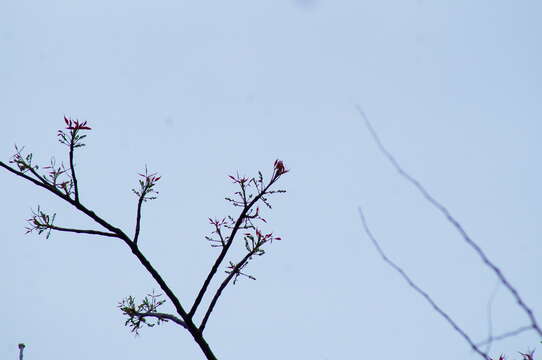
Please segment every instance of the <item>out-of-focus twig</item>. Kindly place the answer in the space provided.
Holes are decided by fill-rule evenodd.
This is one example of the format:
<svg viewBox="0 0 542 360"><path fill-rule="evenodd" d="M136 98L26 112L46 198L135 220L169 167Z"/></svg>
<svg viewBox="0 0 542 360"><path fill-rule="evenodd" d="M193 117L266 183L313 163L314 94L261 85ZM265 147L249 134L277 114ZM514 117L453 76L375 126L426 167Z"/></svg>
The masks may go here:
<svg viewBox="0 0 542 360"><path fill-rule="evenodd" d="M472 349L480 355L484 360L492 360L489 356L476 345L468 335L444 310L440 308L430 296L416 284L411 279L404 270L391 260L389 259L380 246L378 242L370 230L365 217L360 206L358 209L363 228L365 232L381 256L385 263L386 263L399 273L408 284L409 286L426 299L426 300L438 314L442 316L454 329L457 332L468 342Z"/></svg>
<svg viewBox="0 0 542 360"><path fill-rule="evenodd" d="M523 326L516 329L496 336L492 336L483 341L476 343L477 346L481 346L487 344L491 342L502 340L510 337L518 335L522 333L533 329L531 324L527 326Z"/></svg>
<svg viewBox="0 0 542 360"><path fill-rule="evenodd" d="M502 284L498 280L489 298L487 305L488 327L488 337L489 341L485 344L487 345L485 351L486 353L490 353L493 341L493 327L492 308L493 302L495 298L500 285Z"/></svg>
<svg viewBox="0 0 542 360"><path fill-rule="evenodd" d="M539 326L532 310L526 304L517 291L506 278L502 272L487 256L477 243L469 236L456 218L452 216L448 209L434 198L425 188L420 182L403 170L403 169L391 153L385 148L380 139L361 107L357 104L356 108L363 119L367 128L382 154L387 158L400 175L417 188L427 201L440 211L459 233L464 240L479 256L485 265L491 269L500 281L508 290L512 295L520 307L527 315L530 321L532 329L536 331L542 338L542 330Z"/></svg>

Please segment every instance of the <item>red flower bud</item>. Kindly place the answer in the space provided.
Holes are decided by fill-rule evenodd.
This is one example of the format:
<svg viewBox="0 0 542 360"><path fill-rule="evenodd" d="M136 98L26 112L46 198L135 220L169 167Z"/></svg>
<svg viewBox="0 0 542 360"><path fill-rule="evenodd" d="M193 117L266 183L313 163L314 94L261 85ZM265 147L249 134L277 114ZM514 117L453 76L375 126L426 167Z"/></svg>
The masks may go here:
<svg viewBox="0 0 542 360"><path fill-rule="evenodd" d="M274 168L276 173L276 176L279 176L284 174L288 172L289 170L285 168L283 161L277 159L274 164Z"/></svg>

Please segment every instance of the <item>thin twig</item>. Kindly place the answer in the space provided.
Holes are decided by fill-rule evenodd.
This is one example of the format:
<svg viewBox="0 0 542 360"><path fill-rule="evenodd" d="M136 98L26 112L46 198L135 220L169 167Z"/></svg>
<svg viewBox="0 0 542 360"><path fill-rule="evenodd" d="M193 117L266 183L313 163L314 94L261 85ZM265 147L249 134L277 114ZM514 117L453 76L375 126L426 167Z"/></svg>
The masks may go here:
<svg viewBox="0 0 542 360"><path fill-rule="evenodd" d="M273 178L269 183L262 191L257 194L254 198L248 205L244 207L235 224L231 232L227 242L222 248L220 253L215 261L197 296L191 309L188 314L191 318L194 315L203 298L212 279L216 273L219 267L226 255L242 223L246 216L249 211L254 205L267 191L277 178Z"/></svg>
<svg viewBox="0 0 542 360"><path fill-rule="evenodd" d="M215 225L216 231L216 232L218 235L220 239L221 245L224 246L225 244L226 243L221 231L220 227L217 225Z"/></svg>
<svg viewBox="0 0 542 360"><path fill-rule="evenodd" d="M13 168L1 161L0 162L0 167L2 167L16 175L21 177L28 181L32 182L36 185L52 192L64 199L64 195L59 191L55 191L56 189L49 184L45 179L38 175L34 175L37 176L41 181L41 182L25 174L21 171L19 171ZM38 173L32 172L33 174L37 174Z"/></svg>
<svg viewBox="0 0 542 360"><path fill-rule="evenodd" d="M55 185L51 183L45 178L40 175L39 174L35 169L30 166L28 168L35 177L42 181L43 184L48 185L54 186Z"/></svg>
<svg viewBox="0 0 542 360"><path fill-rule="evenodd" d="M491 294L487 304L488 327L488 339L493 339L493 329L492 308L493 302L496 296L498 289L501 284L499 280L497 280L497 282ZM488 341L485 351L486 353L490 353L490 352L492 345L492 341Z"/></svg>
<svg viewBox="0 0 542 360"><path fill-rule="evenodd" d="M148 312L144 313L136 312L134 310L133 314L138 317L140 318L149 317L153 317L157 318L161 320L170 320L185 328L186 329L188 329L186 323L182 320L171 314L155 312Z"/></svg>
<svg viewBox="0 0 542 360"><path fill-rule="evenodd" d="M400 175L417 188L419 192L423 195L425 199L441 212L445 217L455 228L459 233L467 244L472 247L482 260L496 275L501 282L510 292L518 304L525 312L529 318L533 329L542 337L542 331L539 326L532 310L525 303L517 291L504 276L502 272L487 256L477 243L472 240L458 221L451 214L448 209L434 198L420 183L420 182L404 171L392 154L385 148L376 132L365 114L358 104L356 108L364 120L366 126L381 152L389 161Z"/></svg>
<svg viewBox="0 0 542 360"><path fill-rule="evenodd" d="M362 210L359 206L358 210L363 227L365 232L373 244L384 261L385 262L400 274L410 287L423 296L436 312L444 318L454 329L457 332L467 341L473 350L486 360L491 360L489 356L478 347L471 339L452 319L447 313L438 306L430 296L411 280L404 270L387 257L369 228Z"/></svg>
<svg viewBox="0 0 542 360"><path fill-rule="evenodd" d="M125 244L129 246L132 252L157 283L171 301L177 312L181 317L185 323L188 330L208 360L216 360L216 357L208 344L174 293L169 287L163 278L126 234L120 229L112 225L100 217L91 210L87 208L79 202L62 193L57 189L50 185L42 183L18 170L14 169L0 161L0 166L12 173L34 184L47 190L67 202L105 228L111 232L116 234Z"/></svg>
<svg viewBox="0 0 542 360"><path fill-rule="evenodd" d="M113 226L93 212L80 203L66 195L56 188L46 183L45 184L11 167L0 161L0 166L20 177L35 184L36 185L45 189L57 196L63 200L69 203L77 209L85 214L102 226L111 232L117 234L120 239L121 239L129 245L131 241L129 237L120 229Z"/></svg>
<svg viewBox="0 0 542 360"><path fill-rule="evenodd" d="M137 244L138 239L140 231L141 215L141 210L143 201L144 201L145 194L142 190L142 192L139 198L137 207L136 224L135 232L134 237L134 241L133 239L134 244Z"/></svg>
<svg viewBox="0 0 542 360"><path fill-rule="evenodd" d="M492 342L502 340L507 338L510 337L518 335L522 333L533 329L532 325L527 325L529 326L523 326L511 331L501 334L497 336L492 336L483 341L476 343L477 346L480 346L485 345Z"/></svg>
<svg viewBox="0 0 542 360"><path fill-rule="evenodd" d="M108 237L114 237L119 238L119 235L115 233L98 231L96 230L89 230L70 228L60 227L52 225L47 225L47 228L58 231L65 232L69 232L85 234L98 235Z"/></svg>
<svg viewBox="0 0 542 360"><path fill-rule="evenodd" d="M71 172L74 188L74 196L75 202L79 203L79 196L77 179L76 177L74 163L74 151L75 141L73 133L72 132L71 140L69 148L69 159ZM72 131L76 131L78 130L74 130Z"/></svg>
<svg viewBox="0 0 542 360"><path fill-rule="evenodd" d="M221 284L217 290L211 301L202 321L198 329L202 332L205 328L207 322L217 302L223 291L229 283L237 273L244 265L256 252L253 250L245 255L245 256L231 271Z"/></svg>

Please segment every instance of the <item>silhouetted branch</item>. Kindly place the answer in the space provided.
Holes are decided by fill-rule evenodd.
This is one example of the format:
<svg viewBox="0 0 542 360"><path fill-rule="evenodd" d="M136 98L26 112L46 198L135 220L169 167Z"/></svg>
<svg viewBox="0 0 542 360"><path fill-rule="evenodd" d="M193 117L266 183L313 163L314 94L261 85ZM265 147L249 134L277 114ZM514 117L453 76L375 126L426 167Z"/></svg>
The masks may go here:
<svg viewBox="0 0 542 360"><path fill-rule="evenodd" d="M106 237L114 237L118 238L119 236L118 235L114 233L98 231L94 230L88 230L71 228L67 228L55 226L54 225L52 226L48 226L49 229L64 232L70 232L84 234L98 235Z"/></svg>
<svg viewBox="0 0 542 360"><path fill-rule="evenodd" d="M521 308L522 308L529 318L533 329L542 337L542 331L539 326L532 310L528 307L520 296L518 292L509 282L505 277L502 272L487 256L477 243L472 240L458 221L454 218L446 207L439 202L413 177L404 171L392 154L385 148L376 132L365 114L359 105L356 108L364 120L366 126L381 152L388 160L398 172L400 175L417 188L427 201L440 211L459 233L466 243L477 253L484 263L487 266L494 272L502 284L507 288Z"/></svg>
<svg viewBox="0 0 542 360"><path fill-rule="evenodd" d="M72 179L73 183L74 194L74 198L76 202L79 202L79 193L78 184L75 171L74 160L74 153L75 139L72 135L71 141L69 147L69 159L71 174Z"/></svg>
<svg viewBox="0 0 542 360"><path fill-rule="evenodd" d="M154 312L149 312L143 313L135 312L134 314L137 316L142 318L147 317L153 317L159 319L163 321L167 321L170 320L187 329L187 326L185 322L171 314Z"/></svg>
<svg viewBox="0 0 542 360"><path fill-rule="evenodd" d="M231 271L213 298L212 305L205 318L203 328L220 295L231 279L244 274L240 271L248 262L253 255L264 255L260 246L269 241L281 239L270 234L263 235L254 225L255 220L266 222L259 214L259 208L253 209L254 205L261 200L266 206L271 207L265 196L286 191L278 190L269 191L269 187L288 171L281 160L275 160L273 173L267 185L263 183L261 172L258 180L230 176L234 182L241 185L241 191L235 193L236 200L226 198L235 206L241 206L243 210L236 221L232 216L221 220L210 220L215 226L215 232L220 238L221 251L197 296L189 314L184 308L178 298L155 268L139 249L137 243L140 236L142 203L156 198L157 191L153 188L160 177L155 174L149 174L146 169L139 182L140 188L133 191L138 197L135 231L133 239L85 206L79 201L79 190L75 171L74 150L85 145L82 141L86 136L80 131L92 129L86 123L64 117L67 131L59 130L57 134L59 142L69 147L70 174L63 164L56 166L53 157L50 165L42 169L49 169L47 176L38 174L39 166L32 163L32 153L23 156L22 149L16 148L16 152L10 163L16 164L18 170L0 161L0 166L15 175L38 186L47 190L68 203L106 229L108 231L103 231L62 227L54 225L56 214L50 215L38 208L27 221L31 224L27 228L28 232L36 231L40 234L47 231L47 236L54 230L58 231L120 238L124 242L171 302L180 318L172 314L157 312L157 308L165 302L153 293L144 298L142 304L136 304L132 295L118 304L128 319L125 323L136 333L143 325L154 326L163 321L172 321L188 330L208 360L217 360L199 328L193 323L193 316L218 268L226 255L239 230L245 230L245 244L249 253L238 265L230 266ZM232 229L228 237L223 236L221 226ZM257 189L252 193L245 190L252 186ZM250 231L256 232L255 237ZM212 241L216 240L207 236Z"/></svg>
<svg viewBox="0 0 542 360"><path fill-rule="evenodd" d="M36 185L52 192L63 199L65 199L65 196L59 191L54 188L44 179L41 176L37 175L40 181L36 180L20 171L13 168L1 161L0 162L0 167L2 167L12 173L22 178L35 184Z"/></svg>
<svg viewBox="0 0 542 360"><path fill-rule="evenodd" d="M32 174L44 184L47 185L52 185L50 186L54 185L52 184L45 178L38 174L36 170L32 167L27 168L29 169Z"/></svg>
<svg viewBox="0 0 542 360"><path fill-rule="evenodd" d="M133 241L136 245L139 239L141 220L141 211L143 202L145 202L156 199L158 192L154 188L156 183L162 178L155 173L149 174L148 171L147 166L145 166L145 174L140 173L139 175L144 178L139 180L140 189L138 190L132 189L132 192L138 196L137 212L136 219L136 225L134 237Z"/></svg>
<svg viewBox="0 0 542 360"><path fill-rule="evenodd" d="M116 234L119 239L129 246L132 252L143 266L151 275L171 301L177 312L181 317L185 323L194 340L198 345L208 360L215 360L216 358L208 344L203 337L184 309L179 300L174 293L169 287L163 278L127 235L120 229L112 225L87 208L85 206L59 191L58 189L50 185L41 182L25 174L21 171L14 169L0 161L0 166L12 173L36 185L45 189L69 203L77 209L85 214L112 233Z"/></svg>
<svg viewBox="0 0 542 360"><path fill-rule="evenodd" d="M207 322L217 302L223 291L227 286L232 279L238 274L240 270L254 254L254 252L248 252L245 256L237 265L235 265L228 275L220 285L212 299L208 308L200 325L199 329L202 333L205 328Z"/></svg>
<svg viewBox="0 0 542 360"><path fill-rule="evenodd" d="M259 199L263 194L262 192L251 201L251 203L244 207L235 224L226 243L222 248L212 267L195 299L194 303L189 313L191 317L194 315L203 298L212 279L216 273L220 265L224 259L244 219L246 215L250 209ZM272 184L270 183L268 187Z"/></svg>
<svg viewBox="0 0 542 360"><path fill-rule="evenodd" d="M261 199L268 207L269 205L264 197L268 192L269 188L276 182L280 176L289 171L284 168L281 160L277 168L277 161L275 164L275 171L268 184L264 187L260 188L258 192L250 202L247 201L247 197L244 191L244 181L239 182L241 185L242 191L242 203L238 206L243 206L243 209L237 219L226 242L214 263L199 292L189 313L191 317L194 315L204 296L211 281L229 250L239 230L247 218L247 216L254 205Z"/></svg>
<svg viewBox="0 0 542 360"><path fill-rule="evenodd" d="M140 231L141 215L141 209L143 201L144 196L143 194L139 197L137 206L136 225L134 237L134 243L138 244L137 243L139 236Z"/></svg>

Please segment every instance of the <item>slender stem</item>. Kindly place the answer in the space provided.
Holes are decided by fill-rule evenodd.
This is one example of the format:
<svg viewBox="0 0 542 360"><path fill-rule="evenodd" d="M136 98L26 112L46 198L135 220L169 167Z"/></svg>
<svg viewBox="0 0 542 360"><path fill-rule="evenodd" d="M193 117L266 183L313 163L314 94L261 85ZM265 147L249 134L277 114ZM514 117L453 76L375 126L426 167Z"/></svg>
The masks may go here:
<svg viewBox="0 0 542 360"><path fill-rule="evenodd" d="M212 267L199 292L189 313L189 316L192 317L195 313L202 300L213 277L216 273L220 265L224 259L241 225L247 214L252 207L266 192L276 179L277 178L273 178L269 183L248 205L244 207L236 222L228 239L227 243L223 246L221 251Z"/></svg>
<svg viewBox="0 0 542 360"><path fill-rule="evenodd" d="M526 331L529 331L533 329L533 325L529 325L527 326L523 326L511 331L495 336L491 336L487 338L487 339L476 344L478 346L480 346L485 345L494 341L497 341L502 340L506 338L518 335Z"/></svg>
<svg viewBox="0 0 542 360"><path fill-rule="evenodd" d="M182 320L171 314L156 312L145 312L147 313L134 312L134 315L140 318L149 317L154 317L163 320L170 320L187 329L187 327L186 323Z"/></svg>
<svg viewBox="0 0 542 360"><path fill-rule="evenodd" d="M21 177L35 184L36 185L46 189L47 190L54 192L54 188L50 185L49 185L47 181L40 176L38 175L37 176L41 181L41 182L36 180L20 171L17 170L13 168L1 161L0 162L0 167L2 167L16 175ZM56 193L54 194L59 195L64 199L64 197L62 197L62 193L58 192L58 194ZM36 175L35 171L32 171L34 169L31 169L32 173Z"/></svg>
<svg viewBox="0 0 542 360"><path fill-rule="evenodd" d="M128 241L127 245L131 248L132 252L151 275L171 301L177 312L181 317L185 323L188 330L205 355L208 360L216 360L216 357L203 337L202 334L195 325L182 306L179 300L160 275L154 268L134 243Z"/></svg>
<svg viewBox="0 0 542 360"><path fill-rule="evenodd" d="M75 138L75 134L78 130L70 130L72 131L71 135L71 139L69 148L69 158L71 173L72 178L74 187L74 194L75 202L79 203L79 196L77 179L76 177L74 165L74 154Z"/></svg>
<svg viewBox="0 0 542 360"><path fill-rule="evenodd" d="M52 225L50 225L46 226L50 229L63 232L69 232L85 234L98 235L108 237L114 237L119 238L118 234L113 233L109 232L105 232L94 230L89 230L79 229L60 227Z"/></svg>
<svg viewBox="0 0 542 360"><path fill-rule="evenodd" d="M37 173L35 169L30 166L28 168L35 177L42 181L42 183L52 185L51 183L46 180L48 179L46 179Z"/></svg>
<svg viewBox="0 0 542 360"><path fill-rule="evenodd" d="M217 302L223 291L227 286L232 279L236 274L249 259L250 257L254 255L255 251L253 250L245 255L245 257L233 268L229 274L220 285L212 299L203 319L200 325L199 329L202 333L205 328L207 322Z"/></svg>
<svg viewBox="0 0 542 360"><path fill-rule="evenodd" d="M54 187L40 182L0 161L0 166L12 173L29 181L40 187L45 189L69 203L111 232L117 235L125 244L129 246L132 252L153 278L168 297L174 306L177 312L185 323L188 330L208 360L217 360L210 347L203 337L201 333L186 312L178 299L157 271L140 251L135 243L120 229L110 224L106 221L77 201L62 193Z"/></svg>
<svg viewBox="0 0 542 360"><path fill-rule="evenodd" d="M217 224L216 226L215 224L216 232L218 235L220 239L221 245L223 246L225 245L225 241L220 228Z"/></svg>
<svg viewBox="0 0 542 360"><path fill-rule="evenodd" d="M143 190L138 200L137 210L136 221L136 225L134 237L134 243L137 244L138 239L140 231L141 215L141 210L143 201L145 196L145 192Z"/></svg>

